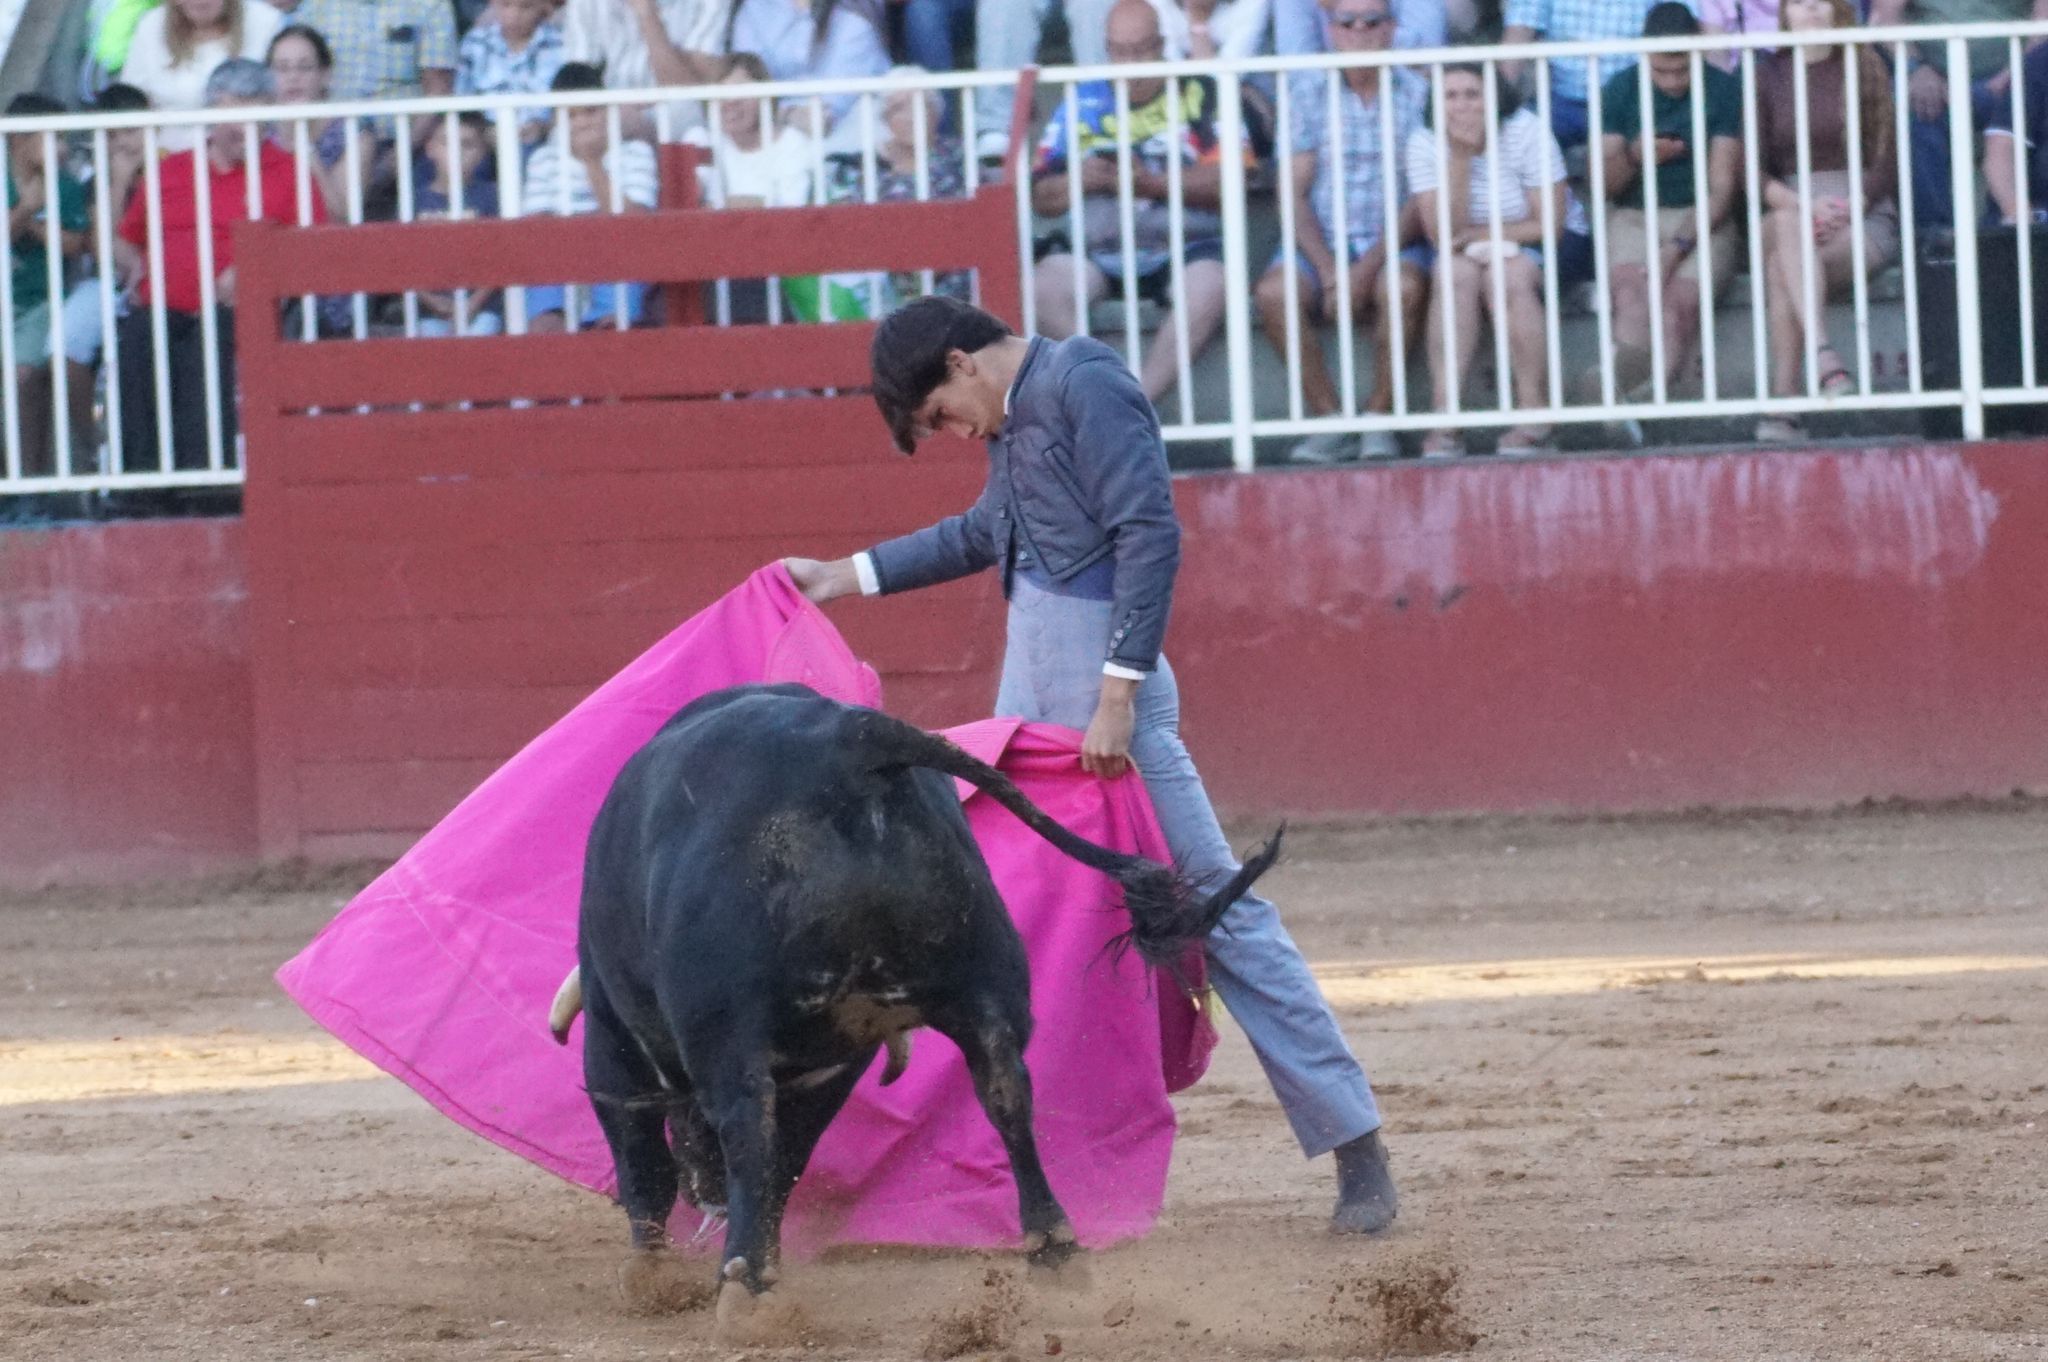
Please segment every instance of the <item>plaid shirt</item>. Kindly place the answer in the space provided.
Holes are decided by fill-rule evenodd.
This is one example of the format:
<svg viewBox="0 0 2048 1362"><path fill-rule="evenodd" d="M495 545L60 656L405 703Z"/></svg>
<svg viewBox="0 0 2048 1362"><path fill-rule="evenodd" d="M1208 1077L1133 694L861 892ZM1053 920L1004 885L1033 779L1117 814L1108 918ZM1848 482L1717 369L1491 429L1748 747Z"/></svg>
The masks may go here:
<svg viewBox="0 0 2048 1362"><path fill-rule="evenodd" d="M1645 17L1655 0L1508 0L1503 15L1504 27L1525 26L1549 41L1591 41L1641 37ZM1587 67L1585 58L1555 59L1550 64L1552 93L1556 96L1581 101L1587 100ZM1599 78L1603 82L1616 72L1633 64L1629 56L1599 58ZM1688 8L1697 9L1696 0L1688 0Z"/></svg>
<svg viewBox="0 0 2048 1362"><path fill-rule="evenodd" d="M335 58L331 98L340 101L418 96L422 93L421 72L430 69L454 70L458 64L453 10L446 0L303 0L290 19L317 29L327 39Z"/></svg>
<svg viewBox="0 0 2048 1362"><path fill-rule="evenodd" d="M1407 192L1399 173L1408 136L1419 127L1429 93L1428 81L1406 68L1386 68L1382 78L1393 77L1393 143L1383 149L1381 99L1364 100L1339 78L1339 113L1343 160L1340 171L1329 129L1327 75L1323 71L1299 72L1289 84L1294 153L1314 151L1318 159L1310 197L1326 243L1336 245L1334 184L1341 178L1345 194L1345 226L1351 250L1361 253L1380 240L1385 228L1385 193L1392 185L1397 206L1406 200Z"/></svg>
<svg viewBox="0 0 2048 1362"><path fill-rule="evenodd" d="M455 88L456 94L546 93L566 57L564 34L552 19L537 26L524 49L514 54L507 44L499 24L488 19L472 28L461 42ZM549 115L545 109L532 109L523 115L525 121L545 121Z"/></svg>

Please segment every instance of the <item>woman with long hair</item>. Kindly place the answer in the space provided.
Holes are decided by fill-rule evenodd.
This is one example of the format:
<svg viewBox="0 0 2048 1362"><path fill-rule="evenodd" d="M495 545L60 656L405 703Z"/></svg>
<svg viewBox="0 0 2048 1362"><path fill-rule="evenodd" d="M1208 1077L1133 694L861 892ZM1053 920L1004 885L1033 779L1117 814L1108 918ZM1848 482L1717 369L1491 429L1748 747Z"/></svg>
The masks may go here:
<svg viewBox="0 0 2048 1362"><path fill-rule="evenodd" d="M278 31L264 56L276 84L276 99L281 104L321 104L329 101L334 59L329 43L317 29L294 23ZM306 119L311 171L329 215L338 220L348 219L346 175L347 125L340 117L314 117ZM380 144L363 120L358 122L361 163L366 193L379 168ZM273 133L285 150L296 154L296 123L279 124Z"/></svg>
<svg viewBox="0 0 2048 1362"><path fill-rule="evenodd" d="M1898 255L1897 171L1891 72L1874 47L1818 44L1788 47L1757 62L1756 97L1763 220L1764 274L1769 320L1771 392L1782 395L1804 392L1805 344L1810 328L1815 338L1815 382L1822 395L1841 396L1856 391L1857 381L1825 333L1821 309L1826 298L1848 291L1858 268L1867 276L1888 266ZM1790 34L1856 26L1852 0L1782 0L1781 30ZM1770 416L1758 421L1757 440L1786 443L1805 434L1797 418ZM1809 174L1803 203L1799 176L1798 67L1803 63ZM1851 199L1851 148L1860 158L1861 198ZM1853 219L1862 219L1863 257L1855 259ZM1856 61L1857 90L1853 110L1848 97L1850 61ZM1806 274L1806 241L1812 239L1813 279Z"/></svg>
<svg viewBox="0 0 2048 1362"><path fill-rule="evenodd" d="M1546 406L1548 363L1543 297L1545 252L1555 251L1561 288L1591 275L1592 256L1587 215L1568 187L1566 166L1555 136L1505 82L1496 90L1496 122L1491 130L1498 166L1489 158L1483 69L1478 63L1455 63L1442 70L1441 134L1450 237L1441 239L1445 214L1439 210L1439 136L1433 111L1425 109L1425 125L1410 134L1405 151L1406 178L1413 196L1410 209L1435 258L1435 300L1429 311L1427 355L1438 410L1447 410L1454 383L1462 394L1478 348L1482 314L1507 332L1515 405L1526 408ZM1552 448L1548 425L1521 424L1501 435L1498 454L1529 454ZM1465 452L1458 434L1441 429L1425 437L1424 455L1443 458ZM1503 276L1504 311L1497 307L1493 285L1496 256ZM1449 316L1455 353L1446 361L1443 332ZM1549 195L1552 237L1546 239L1543 200ZM1501 229L1494 236L1495 200Z"/></svg>
<svg viewBox="0 0 2048 1362"><path fill-rule="evenodd" d="M121 72L122 81L145 92L154 111L180 111L201 109L206 82L220 62L237 56L261 61L281 23L278 10L263 0L172 0L144 14L136 26ZM165 128L158 143L166 151L190 149L196 141L193 128Z"/></svg>

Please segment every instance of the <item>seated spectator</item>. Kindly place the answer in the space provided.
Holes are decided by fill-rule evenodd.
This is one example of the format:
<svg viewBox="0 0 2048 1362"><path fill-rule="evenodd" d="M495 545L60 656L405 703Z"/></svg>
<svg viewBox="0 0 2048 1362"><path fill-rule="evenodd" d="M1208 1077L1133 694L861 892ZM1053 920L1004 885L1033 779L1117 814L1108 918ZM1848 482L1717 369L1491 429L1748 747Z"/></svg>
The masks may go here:
<svg viewBox="0 0 2048 1362"><path fill-rule="evenodd" d="M725 51L758 53L775 81L822 80L881 76L890 69L887 43L871 17L848 0L735 0L727 23ZM805 129L813 136L823 138L828 150L859 150L861 133L854 95L827 97L822 102L825 127ZM791 113L809 121L811 101L798 101Z"/></svg>
<svg viewBox="0 0 2048 1362"><path fill-rule="evenodd" d="M479 174L488 150L489 120L481 112L469 111L456 116L456 138L451 146L446 119L436 119L424 151L433 171L429 182L414 192L415 221L479 219L499 216L497 185ZM496 291L466 293L459 301L454 293L424 293L417 295L419 311L417 334L430 337L498 335L504 327Z"/></svg>
<svg viewBox="0 0 2048 1362"><path fill-rule="evenodd" d="M1135 262L1134 288L1166 309L1174 304L1167 156L1178 157L1184 168L1180 178L1184 240L1182 297L1190 363L1210 341L1223 318L1226 281L1222 261L1220 202L1222 155L1243 153L1219 145L1214 121L1217 93L1213 79L1190 75L1169 81L1158 77L1128 81ZM1076 312L1075 272L1081 273L1082 307L1099 300L1124 281L1115 94L1109 81L1083 82L1076 91L1077 126L1070 129L1080 161L1082 241L1077 254L1055 253L1039 261L1032 277L1039 331L1055 340L1077 333L1084 318ZM1041 215L1064 216L1070 212L1067 105L1062 101L1041 138L1033 185L1033 207ZM1158 62L1164 46L1157 13L1146 0L1119 0L1108 17L1107 46L1115 63ZM1177 380L1177 324L1170 315L1162 319L1139 376L1146 394L1156 401ZM1172 102L1178 101L1182 123L1179 146L1169 143Z"/></svg>
<svg viewBox="0 0 2048 1362"><path fill-rule="evenodd" d="M659 182L656 155L648 142L629 139L610 146L607 111L601 107L579 107L562 111L564 126L534 151L527 164L521 211L526 215L579 215L613 212L615 201L624 212L650 211L658 204ZM602 329L617 325L621 301L628 326L643 318L648 289L645 283L599 283L576 290L584 296L578 315L581 327ZM571 290L563 285L538 285L525 288L529 330L536 333L565 331ZM603 77L593 66L569 61L559 69L551 88L556 92L603 90Z"/></svg>
<svg viewBox="0 0 2048 1362"><path fill-rule="evenodd" d="M460 43L455 88L457 95L485 95L511 93L543 94L548 92L555 74L566 58L562 30L553 18L553 0L492 0L484 18L472 26ZM545 135L550 120L546 109L536 108L522 113L521 136L530 143Z"/></svg>
<svg viewBox="0 0 2048 1362"><path fill-rule="evenodd" d="M447 0L300 0L292 12L294 21L320 31L334 56L330 93L340 102L453 94L457 51L453 10ZM426 136L428 120L414 120L415 146Z"/></svg>
<svg viewBox="0 0 2048 1362"><path fill-rule="evenodd" d="M1390 7L1395 21L1393 46L1397 48L1433 48L1471 40L1480 24L1481 4L1476 0L1394 0ZM1283 56L1328 51L1334 47L1328 18L1335 0L1272 0L1274 50Z"/></svg>
<svg viewBox="0 0 2048 1362"><path fill-rule="evenodd" d="M731 0L568 0L562 14L565 59L598 68L608 89L641 89L657 86L699 86L717 83L725 73L726 29ZM665 105L668 138L675 139L704 124L704 109L698 101L673 101ZM626 135L651 141L659 130L652 110L638 107L624 111Z"/></svg>
<svg viewBox="0 0 2048 1362"><path fill-rule="evenodd" d="M262 0L170 0L160 8L143 13L136 25L121 72L123 82L144 91L154 109L164 112L200 109L208 77L223 60L235 57L262 59L281 24L277 11ZM194 127L167 127L159 134L158 145L165 152L189 150L197 140Z"/></svg>
<svg viewBox="0 0 2048 1362"><path fill-rule="evenodd" d="M1969 225L1966 218L1959 221L1954 203L1949 112L1953 100L1948 82L1945 42L1937 40L1916 46L1909 61L1910 148L1912 209L1917 224L1924 228L1951 230ZM2029 17L2048 18L2048 4L2041 0L1868 0L1868 23L1873 26L2023 21ZM2003 39L1968 43L1971 89L1958 107L1978 131L1984 129L2000 102L2010 118L2009 47Z"/></svg>
<svg viewBox="0 0 2048 1362"><path fill-rule="evenodd" d="M2025 171L2027 178L2029 215L2035 224L2048 220L2048 166L2048 42L2034 47L2025 58L2022 74L2025 118L2016 138L2009 97L1987 122L1983 173L1998 223L2014 224L2019 208L2020 147L2027 148ZM2048 267L2037 250L2033 261L2037 273Z"/></svg>
<svg viewBox="0 0 2048 1362"><path fill-rule="evenodd" d="M1740 35L1756 33L1774 33L1780 30L1780 0L1699 0L1697 11L1705 33ZM1710 54L1707 59L1731 72L1738 71L1740 64L1740 49L1732 49Z"/></svg>
<svg viewBox="0 0 2048 1362"><path fill-rule="evenodd" d="M70 289L63 308L64 336L73 439L78 441L93 428L96 373L105 344L106 318L103 271L97 267ZM109 129L106 141L107 202L112 220L117 223L141 188L147 149L145 135L139 127ZM149 110L148 96L134 87L117 81L100 92L91 106L95 113L131 113ZM126 312L126 295L136 281L118 258L110 263L116 297L115 320ZM86 249L97 252L99 238L96 221ZM92 184L86 183L88 205L97 204Z"/></svg>
<svg viewBox="0 0 2048 1362"><path fill-rule="evenodd" d="M716 132L693 132L685 140L708 147L711 155L698 172L707 202L720 207L789 207L811 202L818 159L811 139L801 128L776 116L772 108L764 111L762 98L742 96L718 104ZM766 65L754 52L733 53L724 83L741 86L769 81Z"/></svg>
<svg viewBox="0 0 2048 1362"><path fill-rule="evenodd" d="M1635 38L1641 33L1654 0L1508 0L1503 10L1505 44L1529 43L1541 38L1548 41L1571 42ZM1552 59L1549 64L1552 128L1562 148L1569 149L1588 142L1588 63L1583 57ZM1627 55L1599 58L1598 77L1604 86L1619 73L1635 65ZM1521 63L1505 63L1502 74L1511 81L1520 78Z"/></svg>
<svg viewBox="0 0 2048 1362"><path fill-rule="evenodd" d="M1258 56L1267 49L1272 28L1273 0L1155 0L1161 16L1168 60L1231 60Z"/></svg>
<svg viewBox="0 0 2048 1362"><path fill-rule="evenodd" d="M1339 320L1339 276L1333 250L1337 237L1337 194L1343 195L1351 316L1355 325L1376 318L1373 334L1374 375L1365 410L1378 413L1392 412L1394 357L1385 271L1395 268L1405 344L1411 354L1421 335L1428 265L1426 254L1402 251L1385 237L1385 195L1395 195L1398 218L1406 215L1398 149L1419 125L1428 83L1407 69L1360 65L1342 68L1338 128L1328 127L1324 72L1301 73L1292 87L1294 242L1283 245L1255 287L1255 300L1262 327L1275 348L1285 354L1287 341L1286 252L1292 250L1296 266L1297 306L1309 324L1333 325ZM1337 50L1348 54L1385 50L1392 46L1393 20L1387 0L1334 0L1331 22ZM1356 456L1394 458L1400 450L1391 431L1371 430L1360 440L1343 433L1318 434L1298 443L1289 455L1296 462L1325 463ZM1312 417L1336 414L1341 404L1321 346L1310 331L1301 345L1302 398ZM1393 100L1394 145L1383 159L1381 98Z"/></svg>
<svg viewBox="0 0 2048 1362"><path fill-rule="evenodd" d="M898 89L882 98L873 187L869 187L866 157L841 153L830 158L827 169L827 202L880 202L954 199L967 197L965 150L958 138L939 132L943 101L937 90ZM889 279L890 309L925 292L921 275L897 274ZM965 271L937 275L932 291L970 301L972 279ZM925 171L921 193L917 159L920 104L924 122Z"/></svg>
<svg viewBox="0 0 2048 1362"><path fill-rule="evenodd" d="M975 0L975 69L986 71L1019 69L1036 61L1044 23L1055 7L1054 0ZM1116 0L1056 0L1058 8L1064 9L1073 61L1082 66L1105 64L1111 59L1103 44L1108 14ZM974 95L977 153L984 160L1000 159L1007 152L1014 86L981 86Z"/></svg>
<svg viewBox="0 0 2048 1362"><path fill-rule="evenodd" d="M194 156L173 156L164 160L160 173L162 275L149 275L147 255L152 207L145 193L133 196L117 233L125 271L140 278L134 307L117 325L124 471L150 471L162 466L193 470L209 463L202 310L204 302ZM223 461L233 461L236 431L233 320L235 301L234 224L248 219L249 172L242 126L230 121L209 127L205 148L212 211L211 238ZM230 59L217 66L206 87L205 107L226 110L268 104L274 101L274 83L267 67L249 59ZM297 222L297 161L272 142L261 143L258 154L261 217L271 221ZM172 450L159 450L152 313L159 298L166 312ZM325 222L324 202L316 196L310 205L313 222Z"/></svg>
<svg viewBox="0 0 2048 1362"><path fill-rule="evenodd" d="M1776 396L1803 392L1805 335L1816 330L1816 379L1820 393L1836 397L1856 391L1856 380L1825 333L1820 307L1825 298L1847 291L1859 266L1867 276L1891 265L1899 251L1894 105L1889 67L1874 48L1802 46L1771 55L1757 64L1756 95L1763 218L1764 278L1769 310L1771 390ZM1800 32L1856 26L1851 0L1783 0L1783 30ZM1862 199L1851 199L1847 65L1857 60ZM1800 196L1795 61L1805 64L1810 220ZM1766 417L1757 424L1759 441L1789 441L1804 437L1795 418ZM1817 280L1806 277L1804 241L1811 234ZM1854 258L1853 216L1862 218L1863 260Z"/></svg>
<svg viewBox="0 0 2048 1362"><path fill-rule="evenodd" d="M977 0L903 0L903 48L908 61L927 71L942 72L958 69L956 54L972 37Z"/></svg>
<svg viewBox="0 0 2048 1362"><path fill-rule="evenodd" d="M324 104L330 99L334 61L329 45L319 31L295 22L276 33L266 57L273 79L276 101L281 104ZM350 218L347 157L348 121L337 117L316 117L306 120L311 176L330 218ZM363 180L362 193L368 197L395 177L395 159L366 121L357 120L358 170ZM296 155L297 141L296 124L275 125L272 134L285 150Z"/></svg>
<svg viewBox="0 0 2048 1362"><path fill-rule="evenodd" d="M48 252L53 232L60 259L79 256L87 249L90 221L84 189L61 163L47 165L43 137L34 133L19 133L6 136L7 198L10 221L13 349L20 421L22 470L33 475L55 473L51 401L51 305ZM8 117L61 116L66 110L52 99L36 94L21 94L12 99L5 110Z"/></svg>
<svg viewBox="0 0 2048 1362"><path fill-rule="evenodd" d="M1714 65L1702 65L1708 188L1708 240L1698 240L1692 80L1690 58L1683 52L1650 54L1652 108L1646 121L1640 107L1639 74L1633 65L1608 78L1602 89L1606 228L1617 394L1629 392L1651 376L1651 356L1648 270L1655 267L1660 280L1666 382L1685 370L1695 354L1699 337L1701 255L1717 296L1724 296L1741 244L1732 216L1741 182L1741 81ZM1679 0L1663 0L1645 18L1642 37L1654 39L1698 34L1698 20ZM1653 225L1645 217L1644 175L1654 170L1657 214ZM1585 392L1597 391L1597 371L1582 380Z"/></svg>
<svg viewBox="0 0 2048 1362"><path fill-rule="evenodd" d="M1507 331L1514 402L1522 408L1547 407L1548 353L1543 298L1545 249L1556 249L1560 287L1591 278L1593 263L1589 222L1568 185L1564 158L1553 134L1510 86L1496 90L1498 170L1488 160L1483 67L1476 63L1445 66L1443 88L1445 171L1449 186L1448 214L1439 211L1438 143L1425 108L1425 127L1409 135L1406 152L1407 174L1419 226L1434 256L1436 305L1430 308L1427 350L1437 410L1450 411L1453 385L1468 405L1466 381L1479 346L1481 313ZM1552 448L1550 426L1523 423L1502 434L1495 452L1505 455L1529 454ZM1448 429L1431 432L1423 446L1425 457L1463 454L1462 437ZM1500 256L1505 315L1496 312L1494 258ZM1545 242L1542 199L1549 195L1555 243ZM1449 311L1454 354L1447 364L1443 332ZM1451 228L1448 245L1438 238L1446 215ZM1500 222L1499 237L1492 230L1496 197Z"/></svg>

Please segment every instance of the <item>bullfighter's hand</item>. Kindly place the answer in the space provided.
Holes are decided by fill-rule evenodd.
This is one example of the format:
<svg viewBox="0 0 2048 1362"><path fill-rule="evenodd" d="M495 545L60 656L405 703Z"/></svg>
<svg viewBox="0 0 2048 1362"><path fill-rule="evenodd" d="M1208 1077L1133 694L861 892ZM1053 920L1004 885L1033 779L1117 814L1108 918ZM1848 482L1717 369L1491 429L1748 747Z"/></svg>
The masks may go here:
<svg viewBox="0 0 2048 1362"><path fill-rule="evenodd" d="M1098 705L1084 736L1081 753L1083 770L1102 778L1114 778L1123 775L1130 765L1129 752L1135 724L1135 682L1123 678L1105 677Z"/></svg>
<svg viewBox="0 0 2048 1362"><path fill-rule="evenodd" d="M795 585L812 602L821 605L840 596L857 593L860 589L858 577L851 558L829 561L792 557L782 561Z"/></svg>

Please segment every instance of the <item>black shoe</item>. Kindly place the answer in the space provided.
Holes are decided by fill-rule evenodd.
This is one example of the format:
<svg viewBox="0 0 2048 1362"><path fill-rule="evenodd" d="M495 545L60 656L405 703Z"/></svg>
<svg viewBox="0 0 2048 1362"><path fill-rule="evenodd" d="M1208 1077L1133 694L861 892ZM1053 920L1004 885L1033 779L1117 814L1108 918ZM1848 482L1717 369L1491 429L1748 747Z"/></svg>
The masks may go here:
<svg viewBox="0 0 2048 1362"><path fill-rule="evenodd" d="M1388 1164L1385 1148L1377 1130L1338 1147L1334 1152L1340 1191L1330 1227L1337 1233L1375 1235L1388 1230L1397 1215L1398 1197Z"/></svg>

